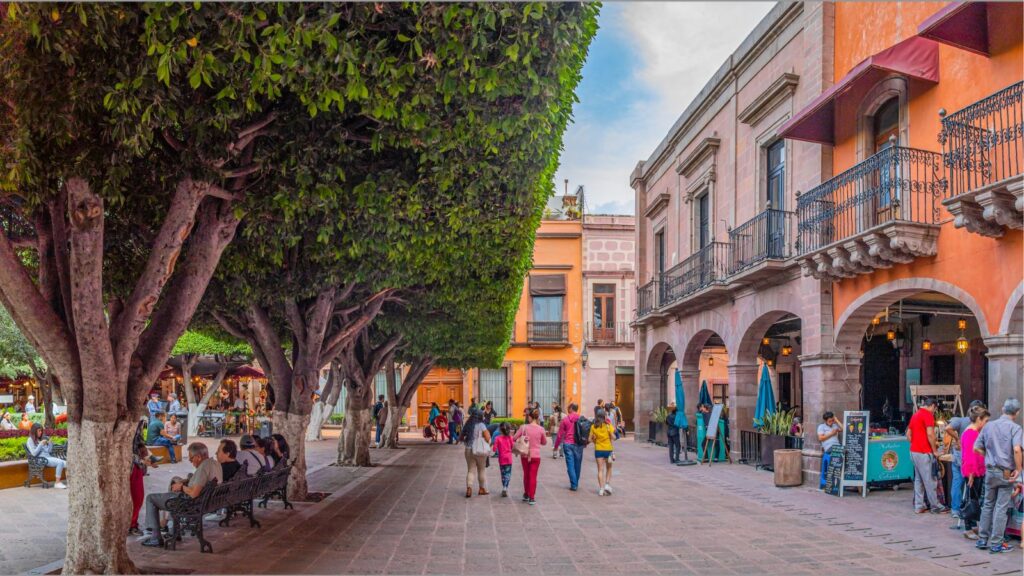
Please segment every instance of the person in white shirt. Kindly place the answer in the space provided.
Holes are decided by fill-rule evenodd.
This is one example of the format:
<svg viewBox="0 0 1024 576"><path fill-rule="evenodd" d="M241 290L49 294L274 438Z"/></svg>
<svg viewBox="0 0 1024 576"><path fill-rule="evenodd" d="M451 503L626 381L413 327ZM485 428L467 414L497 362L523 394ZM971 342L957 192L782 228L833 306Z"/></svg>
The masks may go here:
<svg viewBox="0 0 1024 576"><path fill-rule="evenodd" d="M36 408L34 404L34 396L30 395L25 405L24 413L32 414L36 412Z"/></svg>
<svg viewBox="0 0 1024 576"><path fill-rule="evenodd" d="M841 442L839 436L842 430L833 412L828 411L823 414L823 423L817 427L817 433L822 449L822 462L819 485L819 489L824 489L826 474L831 457L830 453L830 449Z"/></svg>
<svg viewBox="0 0 1024 576"><path fill-rule="evenodd" d="M181 411L181 405L175 393L172 392L167 395L168 403L168 413L175 413Z"/></svg>

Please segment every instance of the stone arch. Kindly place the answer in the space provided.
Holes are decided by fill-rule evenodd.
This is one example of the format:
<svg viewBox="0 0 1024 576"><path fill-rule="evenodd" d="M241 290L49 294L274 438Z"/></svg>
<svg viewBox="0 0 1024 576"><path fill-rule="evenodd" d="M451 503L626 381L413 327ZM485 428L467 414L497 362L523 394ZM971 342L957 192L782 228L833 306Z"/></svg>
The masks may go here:
<svg viewBox="0 0 1024 576"><path fill-rule="evenodd" d="M713 336L717 335L725 341L724 335L712 329L701 329L689 339L684 349L682 358L678 360L679 369L687 369L694 370L698 369L701 352L708 340ZM728 346L726 348L728 353Z"/></svg>
<svg viewBox="0 0 1024 576"><path fill-rule="evenodd" d="M663 363L668 355L676 356L673 348L667 342L658 342L651 350L645 366L646 373L651 374L660 374L663 368Z"/></svg>
<svg viewBox="0 0 1024 576"><path fill-rule="evenodd" d="M751 321L744 321L740 326L747 326L741 333L739 340L735 345L735 362L748 362L757 356L762 337L767 330L780 319L792 315L800 319L803 325L803 319L797 311L783 310L766 311Z"/></svg>
<svg viewBox="0 0 1024 576"><path fill-rule="evenodd" d="M956 299L969 309L977 320L982 338L990 337L988 321L974 297L962 288L938 279L914 277L889 282L875 287L860 296L848 306L836 323L835 347L841 353L859 353L861 338L872 317L882 308L893 304L902 299L924 291L932 291L941 293Z"/></svg>
<svg viewBox="0 0 1024 576"><path fill-rule="evenodd" d="M1001 319L999 331L1000 334L1020 334L1024 333L1024 282L1021 282L1011 295L1008 300Z"/></svg>

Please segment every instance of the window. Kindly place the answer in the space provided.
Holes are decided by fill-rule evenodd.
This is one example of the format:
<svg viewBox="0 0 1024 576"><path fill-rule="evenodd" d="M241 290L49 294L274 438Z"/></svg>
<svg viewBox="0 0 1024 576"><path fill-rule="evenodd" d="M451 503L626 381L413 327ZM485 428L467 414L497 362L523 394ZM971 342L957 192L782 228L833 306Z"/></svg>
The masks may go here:
<svg viewBox="0 0 1024 576"><path fill-rule="evenodd" d="M709 194L705 193L697 200L697 249L705 248L710 242L710 205Z"/></svg>
<svg viewBox="0 0 1024 576"><path fill-rule="evenodd" d="M535 322L561 322L563 310L563 296L532 296L532 320Z"/></svg>
<svg viewBox="0 0 1024 576"><path fill-rule="evenodd" d="M712 400L714 404L727 404L728 396L728 384L722 383L715 383L712 387Z"/></svg>
<svg viewBox="0 0 1024 576"><path fill-rule="evenodd" d="M890 99L880 106L875 113L872 120L872 124L874 141L874 152L877 153L889 147L892 143L891 138L895 136L898 143L899 127L899 99L895 97Z"/></svg>
<svg viewBox="0 0 1024 576"><path fill-rule="evenodd" d="M503 367L498 369L480 369L479 374L479 401L483 404L489 401L493 403L494 410L497 416L508 417L507 373L508 367Z"/></svg>
<svg viewBox="0 0 1024 576"><path fill-rule="evenodd" d="M872 118L872 126L874 142L874 152L878 153L892 146L898 141L899 127L899 99L894 97L888 100L879 107ZM878 182L879 190L877 194L876 209L876 223L885 222L898 216L892 203L899 198L898 180L899 176L899 167L894 161L880 168Z"/></svg>
<svg viewBox="0 0 1024 576"><path fill-rule="evenodd" d="M593 340L599 342L614 341L615 319L615 284L593 284Z"/></svg>
<svg viewBox="0 0 1024 576"><path fill-rule="evenodd" d="M665 253L664 230L655 233L655 255L654 253L655 261L655 270L660 280L660 276L665 270Z"/></svg>
<svg viewBox="0 0 1024 576"><path fill-rule="evenodd" d="M375 402L380 395L384 395L386 400L388 397L386 371L382 370L375 375L374 380L375 394L373 399ZM396 385L400 388L402 381L401 374L401 370L396 368L395 376L396 380Z"/></svg>
<svg viewBox="0 0 1024 576"><path fill-rule="evenodd" d="M538 402L543 412L549 414L552 402L561 404L561 369L558 367L533 367L531 376L531 400Z"/></svg>
<svg viewBox="0 0 1024 576"><path fill-rule="evenodd" d="M781 140L769 146L767 150L767 201L771 209L780 210L785 210L784 179L785 181L785 141Z"/></svg>

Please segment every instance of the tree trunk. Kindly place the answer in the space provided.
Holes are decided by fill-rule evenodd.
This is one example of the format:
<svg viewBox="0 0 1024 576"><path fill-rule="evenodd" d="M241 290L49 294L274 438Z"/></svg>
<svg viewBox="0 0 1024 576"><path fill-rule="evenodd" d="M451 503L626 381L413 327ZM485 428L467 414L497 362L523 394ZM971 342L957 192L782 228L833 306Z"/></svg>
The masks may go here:
<svg viewBox="0 0 1024 576"><path fill-rule="evenodd" d="M288 484L288 495L290 499L297 501L305 501L308 493L308 485L306 477L305 440L305 433L310 420L310 414L303 415L275 410L273 414L274 433L279 433L284 437L290 449L290 457L292 461L292 469Z"/></svg>
<svg viewBox="0 0 1024 576"><path fill-rule="evenodd" d="M389 407L388 419L384 427L382 434L382 448L398 448L399 432L401 421L408 409L410 405L400 405L394 408Z"/></svg>
<svg viewBox="0 0 1024 576"><path fill-rule="evenodd" d="M63 574L111 574L136 573L136 569L128 555L126 535L130 523L131 503L129 484L132 439L136 424L128 417L113 422L97 422L89 420L68 423L69 462L68 467L69 500L67 535L67 547L63 570Z"/></svg>
<svg viewBox="0 0 1024 576"><path fill-rule="evenodd" d="M356 466L365 467L372 466L369 451L371 440L371 426L372 420L371 411L364 391L360 390L354 392L350 389L346 402L344 429L339 444L337 466Z"/></svg>
<svg viewBox="0 0 1024 576"><path fill-rule="evenodd" d="M322 400L318 400L313 406L310 417L310 424L306 430L305 439L307 441L312 441L321 440L320 435L324 419L323 417L325 405Z"/></svg>
<svg viewBox="0 0 1024 576"><path fill-rule="evenodd" d="M56 426L53 410L53 393L52 386L48 378L44 378L40 383L42 398L44 409L44 427L52 429Z"/></svg>

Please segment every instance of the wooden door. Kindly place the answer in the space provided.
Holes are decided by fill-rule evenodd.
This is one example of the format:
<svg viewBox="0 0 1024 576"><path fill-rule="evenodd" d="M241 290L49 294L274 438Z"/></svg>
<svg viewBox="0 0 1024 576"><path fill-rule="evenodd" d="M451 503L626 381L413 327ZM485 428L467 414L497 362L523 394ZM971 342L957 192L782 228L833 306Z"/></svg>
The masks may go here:
<svg viewBox="0 0 1024 576"><path fill-rule="evenodd" d="M634 376L631 374L615 374L615 404L620 409L625 425L626 431L632 431L635 429L634 382Z"/></svg>
<svg viewBox="0 0 1024 576"><path fill-rule="evenodd" d="M427 424L432 402L436 402L440 410L447 410L448 399L453 399L465 408L462 395L462 382L434 382L421 384L417 392L417 423L421 428Z"/></svg>
<svg viewBox="0 0 1024 576"><path fill-rule="evenodd" d="M608 344L615 342L615 284L593 284L593 341L597 343Z"/></svg>

